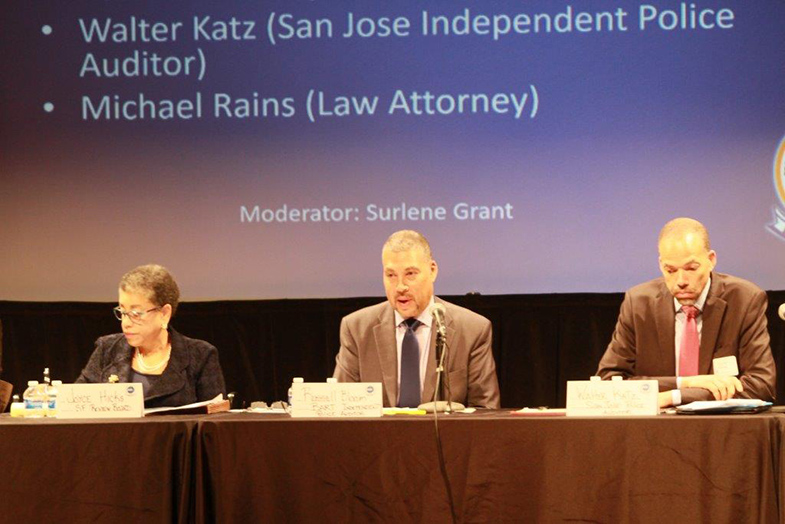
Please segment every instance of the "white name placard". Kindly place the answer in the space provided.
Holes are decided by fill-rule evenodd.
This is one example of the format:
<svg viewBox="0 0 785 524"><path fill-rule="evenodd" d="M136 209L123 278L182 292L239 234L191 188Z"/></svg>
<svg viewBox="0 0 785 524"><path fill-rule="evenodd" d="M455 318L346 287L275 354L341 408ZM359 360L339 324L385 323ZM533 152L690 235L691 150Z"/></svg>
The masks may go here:
<svg viewBox="0 0 785 524"><path fill-rule="evenodd" d="M303 417L382 417L382 383L293 383L292 388L292 403L291 416L296 418Z"/></svg>
<svg viewBox="0 0 785 524"><path fill-rule="evenodd" d="M567 381L566 416L648 416L657 415L659 411L658 392L658 382L654 380L616 380L606 381L593 380L589 381Z"/></svg>
<svg viewBox="0 0 785 524"><path fill-rule="evenodd" d="M713 359L713 371L714 375L729 376L738 376L739 374L737 360L735 356L727 356Z"/></svg>
<svg viewBox="0 0 785 524"><path fill-rule="evenodd" d="M144 415L144 406L143 385L139 383L103 383L101 384L62 384L58 389L56 418L68 419L81 418L138 418Z"/></svg>

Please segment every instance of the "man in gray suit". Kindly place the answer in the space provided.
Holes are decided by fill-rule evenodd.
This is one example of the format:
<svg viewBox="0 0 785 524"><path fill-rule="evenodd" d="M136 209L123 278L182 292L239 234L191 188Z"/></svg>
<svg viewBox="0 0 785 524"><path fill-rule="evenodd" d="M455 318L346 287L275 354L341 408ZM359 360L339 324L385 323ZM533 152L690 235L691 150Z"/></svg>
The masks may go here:
<svg viewBox="0 0 785 524"><path fill-rule="evenodd" d="M499 409L500 405L499 390L492 350L492 333L490 320L466 309L434 297L433 288L438 272L438 267L427 241L419 232L404 230L392 234L383 245L382 258L385 289L388 301L356 311L342 319L340 330L340 349L336 359L334 375L340 382L382 382L385 406L415 407L422 402L433 401L435 391L436 359L435 354L436 328L433 324L432 311L436 303L444 306L446 345L449 349L448 372L450 400L470 406Z"/></svg>
<svg viewBox="0 0 785 524"><path fill-rule="evenodd" d="M717 256L710 246L708 232L700 222L687 218L677 218L665 225L660 233L658 245L660 268L664 276L627 290L612 339L600 362L597 374L605 379L618 375L625 378L656 379L659 383L661 407L701 400L744 398L774 399L776 371L771 352L766 318L767 294L749 281L714 272ZM722 368L736 364L738 377Z"/></svg>

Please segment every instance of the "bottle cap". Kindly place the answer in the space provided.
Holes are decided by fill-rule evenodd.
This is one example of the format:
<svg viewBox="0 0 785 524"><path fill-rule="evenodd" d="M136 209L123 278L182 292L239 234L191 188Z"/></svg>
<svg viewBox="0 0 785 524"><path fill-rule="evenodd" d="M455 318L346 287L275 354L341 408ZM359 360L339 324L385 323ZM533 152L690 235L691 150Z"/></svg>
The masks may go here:
<svg viewBox="0 0 785 524"><path fill-rule="evenodd" d="M330 377L326 379L327 384L328 383L337 383L337 378L331 377Z"/></svg>
<svg viewBox="0 0 785 524"><path fill-rule="evenodd" d="M33 386L38 385L38 381L36 380L31 380L29 381L28 382L28 386Z"/></svg>
<svg viewBox="0 0 785 524"><path fill-rule="evenodd" d="M62 380L53 380L51 385L58 386L62 385Z"/></svg>
<svg viewBox="0 0 785 524"><path fill-rule="evenodd" d="M294 383L304 383L304 378L302 377L294 377L293 380Z"/></svg>

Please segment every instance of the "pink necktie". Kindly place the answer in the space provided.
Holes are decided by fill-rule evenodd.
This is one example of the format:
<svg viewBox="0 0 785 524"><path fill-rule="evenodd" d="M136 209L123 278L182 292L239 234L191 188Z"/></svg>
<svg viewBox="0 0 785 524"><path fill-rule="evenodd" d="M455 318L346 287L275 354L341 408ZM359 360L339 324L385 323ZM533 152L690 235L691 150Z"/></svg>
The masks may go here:
<svg viewBox="0 0 785 524"><path fill-rule="evenodd" d="M686 323L681 343L679 365L679 376L691 376L698 375L699 351L700 344L696 320L699 310L694 306L682 306L682 310L686 316Z"/></svg>

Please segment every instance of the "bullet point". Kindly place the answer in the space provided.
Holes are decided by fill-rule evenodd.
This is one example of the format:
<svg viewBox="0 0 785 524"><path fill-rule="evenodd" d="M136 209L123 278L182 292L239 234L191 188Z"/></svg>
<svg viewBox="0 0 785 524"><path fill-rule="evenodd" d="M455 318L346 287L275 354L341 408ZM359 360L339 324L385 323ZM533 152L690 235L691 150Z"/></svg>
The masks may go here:
<svg viewBox="0 0 785 524"><path fill-rule="evenodd" d="M43 107L46 112L52 112L54 109L54 104L50 103L52 102L47 102L45 103L44 103Z"/></svg>
<svg viewBox="0 0 785 524"><path fill-rule="evenodd" d="M43 25L41 29L42 33L45 35L49 35L51 34L53 30L51 26L49 25Z"/></svg>

